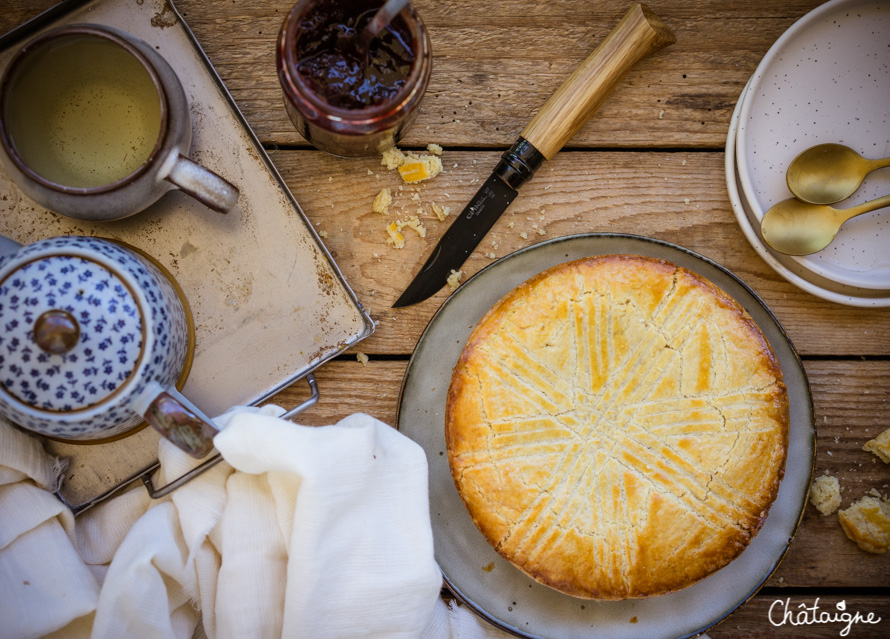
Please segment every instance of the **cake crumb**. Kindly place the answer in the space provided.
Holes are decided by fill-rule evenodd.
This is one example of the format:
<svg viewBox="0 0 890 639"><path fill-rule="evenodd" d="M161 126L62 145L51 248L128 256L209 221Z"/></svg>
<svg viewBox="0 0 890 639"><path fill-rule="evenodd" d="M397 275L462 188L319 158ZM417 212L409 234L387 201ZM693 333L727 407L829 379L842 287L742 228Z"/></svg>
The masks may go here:
<svg viewBox="0 0 890 639"><path fill-rule="evenodd" d="M427 151L432 154L437 156L441 156L443 149L440 145L433 143L427 145Z"/></svg>
<svg viewBox="0 0 890 639"><path fill-rule="evenodd" d="M863 447L864 451L870 452L877 456L882 462L890 464L890 427L882 432L873 439L867 441Z"/></svg>
<svg viewBox="0 0 890 639"><path fill-rule="evenodd" d="M364 366L368 364L369 358L367 355L361 352L358 352L356 356L358 362L359 362Z"/></svg>
<svg viewBox="0 0 890 639"><path fill-rule="evenodd" d="M880 499L872 495L866 495L846 509L840 510L838 514L840 523L847 537L856 543L860 549L871 553L882 554L890 547L890 502L884 499Z"/></svg>
<svg viewBox="0 0 890 639"><path fill-rule="evenodd" d="M450 207L443 207L435 203L431 203L431 210L436 216L439 221L443 221L447 218L450 213Z"/></svg>
<svg viewBox="0 0 890 639"><path fill-rule="evenodd" d="M390 170L396 169L406 162L407 158L402 151L396 147L392 147L383 153L381 164L386 168Z"/></svg>
<svg viewBox="0 0 890 639"><path fill-rule="evenodd" d="M836 511L841 503L839 482L836 476L822 475L815 479L811 487L810 496L810 501L815 508L824 516L830 515Z"/></svg>
<svg viewBox="0 0 890 639"><path fill-rule="evenodd" d="M519 234L520 236L523 240L527 240L528 238L528 234L524 231Z"/></svg>
<svg viewBox="0 0 890 639"><path fill-rule="evenodd" d="M430 155L425 155L420 157L410 156L407 161L399 166L398 170L403 180L407 183L412 183L434 178L442 171L442 165L441 161L438 157Z"/></svg>
<svg viewBox="0 0 890 639"><path fill-rule="evenodd" d="M391 222L386 228L389 236L386 241L391 247L398 249L403 249L405 244L404 237L400 231L400 228L396 222Z"/></svg>
<svg viewBox="0 0 890 639"><path fill-rule="evenodd" d="M381 164L390 170L397 169L404 182L412 183L434 178L442 171L442 163L440 158L435 155L423 155L405 154L395 146L382 153Z"/></svg>
<svg viewBox="0 0 890 639"><path fill-rule="evenodd" d="M463 271L457 271L452 269L450 274L447 279L447 283L451 291L455 291L459 285L463 275Z"/></svg>
<svg viewBox="0 0 890 639"><path fill-rule="evenodd" d="M372 211L385 215L387 215L389 211L389 207L392 203L392 197L390 189L384 187L377 195L374 200L372 206Z"/></svg>
<svg viewBox="0 0 890 639"><path fill-rule="evenodd" d="M319 230L321 231L318 231L318 235L322 238L327 238L328 236L328 232L323 230Z"/></svg>

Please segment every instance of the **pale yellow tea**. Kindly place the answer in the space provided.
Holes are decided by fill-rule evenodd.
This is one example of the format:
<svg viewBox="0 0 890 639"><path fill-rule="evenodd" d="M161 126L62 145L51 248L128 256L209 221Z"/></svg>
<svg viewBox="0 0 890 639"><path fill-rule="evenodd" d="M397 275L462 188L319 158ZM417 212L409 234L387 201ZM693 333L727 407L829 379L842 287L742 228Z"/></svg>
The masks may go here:
<svg viewBox="0 0 890 639"><path fill-rule="evenodd" d="M70 187L85 188L98 187L119 181L137 170L150 156L161 134L161 99L149 73L129 51L100 37L77 34L46 45L20 69L9 85L5 116L13 143L23 161L38 174L53 182Z"/></svg>

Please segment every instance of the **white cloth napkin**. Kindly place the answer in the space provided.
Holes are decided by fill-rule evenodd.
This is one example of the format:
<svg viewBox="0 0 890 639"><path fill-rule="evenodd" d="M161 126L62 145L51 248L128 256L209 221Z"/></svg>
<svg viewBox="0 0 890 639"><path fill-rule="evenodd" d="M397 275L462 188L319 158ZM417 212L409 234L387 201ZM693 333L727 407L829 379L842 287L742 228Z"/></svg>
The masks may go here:
<svg viewBox="0 0 890 639"><path fill-rule="evenodd" d="M462 607L439 600L441 576L433 556L425 454L419 446L384 423L360 413L323 428L303 427L279 418L282 408L237 408L215 420L222 430L214 444L226 460L161 500L152 501L141 486L98 505L76 519L51 493L63 467L43 451L40 441L0 420L0 637L14 639L38 637L93 638L188 638L205 633L208 638L356 638L492 639L507 637ZM163 440L159 450L161 484L184 473L198 463Z"/></svg>

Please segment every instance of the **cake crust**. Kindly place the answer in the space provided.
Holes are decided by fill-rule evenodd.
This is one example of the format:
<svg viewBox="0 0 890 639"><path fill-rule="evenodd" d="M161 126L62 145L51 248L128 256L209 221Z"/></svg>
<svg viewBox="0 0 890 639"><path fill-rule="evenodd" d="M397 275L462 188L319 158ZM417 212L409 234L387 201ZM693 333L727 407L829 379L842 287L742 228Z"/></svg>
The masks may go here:
<svg viewBox="0 0 890 639"><path fill-rule="evenodd" d="M455 485L479 530L500 554L539 582L576 597L600 599L640 598L681 589L716 571L738 556L761 527L783 476L788 434L788 404L780 367L766 339L748 314L726 293L701 276L659 259L611 254L554 266L517 287L500 300L473 329L453 373L446 408L447 453Z"/></svg>

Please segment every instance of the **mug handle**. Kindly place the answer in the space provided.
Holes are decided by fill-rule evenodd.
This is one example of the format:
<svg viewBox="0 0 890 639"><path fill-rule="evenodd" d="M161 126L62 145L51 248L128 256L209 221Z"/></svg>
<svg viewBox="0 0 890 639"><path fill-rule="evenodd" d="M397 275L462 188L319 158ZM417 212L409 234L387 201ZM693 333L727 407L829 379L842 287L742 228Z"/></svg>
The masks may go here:
<svg viewBox="0 0 890 639"><path fill-rule="evenodd" d="M184 156L179 154L166 178L170 182L186 193L215 211L221 213L226 213L235 205L239 197L239 189L214 172Z"/></svg>
<svg viewBox="0 0 890 639"><path fill-rule="evenodd" d="M219 431L212 425L212 421L192 404L173 387L166 388L155 382L150 382L135 408L155 430L191 456L199 459L205 457L213 448L213 438Z"/></svg>

